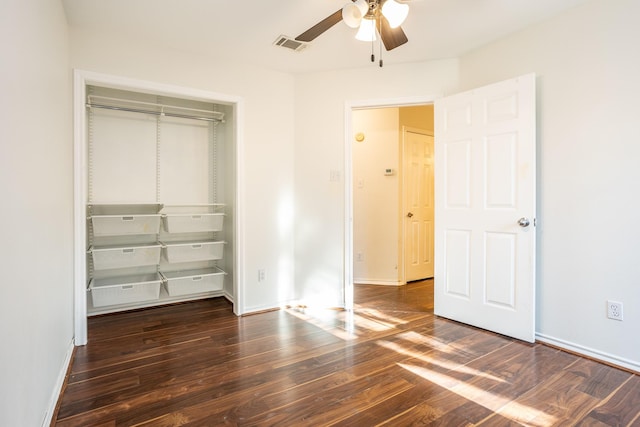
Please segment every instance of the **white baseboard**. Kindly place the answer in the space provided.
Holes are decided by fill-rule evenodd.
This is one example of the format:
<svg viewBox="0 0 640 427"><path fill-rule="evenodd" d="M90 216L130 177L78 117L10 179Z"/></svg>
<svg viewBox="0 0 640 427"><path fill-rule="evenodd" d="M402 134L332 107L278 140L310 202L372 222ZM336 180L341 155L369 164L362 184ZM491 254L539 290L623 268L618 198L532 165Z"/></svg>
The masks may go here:
<svg viewBox="0 0 640 427"><path fill-rule="evenodd" d="M358 278L354 278L353 282L356 284L378 285L389 286L401 286L405 283L403 283L399 281L379 280L365 279Z"/></svg>
<svg viewBox="0 0 640 427"><path fill-rule="evenodd" d="M640 362L623 358L597 350L593 349L540 333L536 333L536 339L541 342L545 343L579 354L595 359L640 373Z"/></svg>
<svg viewBox="0 0 640 427"><path fill-rule="evenodd" d="M75 346L73 339L69 345L62 365L52 392L46 414L45 415L42 426L47 427L51 425L53 415L54 415L57 403L61 393L64 384Z"/></svg>
<svg viewBox="0 0 640 427"><path fill-rule="evenodd" d="M228 292L224 291L223 295L231 304L235 304L233 296Z"/></svg>

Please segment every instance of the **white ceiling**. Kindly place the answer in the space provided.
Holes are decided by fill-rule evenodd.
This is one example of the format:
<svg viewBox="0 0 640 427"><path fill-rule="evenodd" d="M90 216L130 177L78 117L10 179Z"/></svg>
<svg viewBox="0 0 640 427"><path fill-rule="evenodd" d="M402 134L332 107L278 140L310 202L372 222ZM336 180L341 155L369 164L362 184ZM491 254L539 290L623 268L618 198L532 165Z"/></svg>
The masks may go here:
<svg viewBox="0 0 640 427"><path fill-rule="evenodd" d="M299 72L369 66L376 66L370 63L371 44L354 40L355 31L341 22L313 41L304 51L296 52L272 45L280 34L295 37L342 7L349 0L63 0L69 26L116 34L135 40L148 40L156 44L184 51L213 56L226 60L240 61L289 72ZM577 0L408 0L410 13L402 27L410 42L389 52L383 51L384 65L455 57L510 33L517 31L585 1ZM379 47L376 42L375 53L378 58Z"/></svg>

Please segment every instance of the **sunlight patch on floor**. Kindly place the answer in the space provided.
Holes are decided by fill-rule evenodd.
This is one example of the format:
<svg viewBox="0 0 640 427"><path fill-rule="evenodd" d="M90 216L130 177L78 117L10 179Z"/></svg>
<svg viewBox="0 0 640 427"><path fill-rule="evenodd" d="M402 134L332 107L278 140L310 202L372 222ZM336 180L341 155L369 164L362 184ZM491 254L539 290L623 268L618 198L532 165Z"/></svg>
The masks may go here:
<svg viewBox="0 0 640 427"><path fill-rule="evenodd" d="M348 321L343 328L336 324L336 315L335 310L312 310L312 309L296 307L297 308L289 308L285 309L286 312L323 330L343 340L347 341L355 339L358 337L352 325L350 326Z"/></svg>
<svg viewBox="0 0 640 427"><path fill-rule="evenodd" d="M502 416L527 426L536 427L543 427L554 424L556 417L534 408L512 401L512 399L479 388L466 382L454 381L455 385L451 385L453 380L450 376L421 367L403 363L398 363L399 366L468 400L478 404Z"/></svg>
<svg viewBox="0 0 640 427"><path fill-rule="evenodd" d="M388 314L382 311L376 309L360 307L356 305L354 311L358 313L366 314L379 320L386 323L391 323L395 325L403 324L407 323L407 321Z"/></svg>
<svg viewBox="0 0 640 427"><path fill-rule="evenodd" d="M408 331L399 335L399 336L404 339L415 344L420 344L427 345L431 348L445 353L456 353L459 351L447 344L425 335L418 333L414 331Z"/></svg>
<svg viewBox="0 0 640 427"><path fill-rule="evenodd" d="M352 340L369 332L383 332L394 328L401 324L405 324L407 322L392 316L388 316L377 310L368 310L363 313L358 313L352 310L315 309L306 307L291 307L285 309L286 312L298 318L314 325L343 340Z"/></svg>
<svg viewBox="0 0 640 427"><path fill-rule="evenodd" d="M381 340L376 342L377 344L387 349L395 351L399 353L440 367L447 370L477 377L482 377L492 381L502 383L507 382L500 378L458 363L448 361L438 357L433 357L427 353L418 352L411 350L392 342ZM457 383L460 381L452 377L449 377Z"/></svg>

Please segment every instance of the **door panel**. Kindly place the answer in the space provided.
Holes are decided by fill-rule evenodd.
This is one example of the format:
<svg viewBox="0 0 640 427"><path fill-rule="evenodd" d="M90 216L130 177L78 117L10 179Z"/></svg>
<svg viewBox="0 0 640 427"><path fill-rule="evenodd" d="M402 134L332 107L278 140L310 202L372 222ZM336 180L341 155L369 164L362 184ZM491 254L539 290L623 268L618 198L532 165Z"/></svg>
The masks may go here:
<svg viewBox="0 0 640 427"><path fill-rule="evenodd" d="M486 138L485 151L485 165L486 163L485 176L486 187L485 196L485 205L488 209L499 208L515 208L515 192L517 187L515 176L517 135L514 133L499 135L494 135Z"/></svg>
<svg viewBox="0 0 640 427"><path fill-rule="evenodd" d="M404 278L405 282L433 277L434 271L434 258L433 254L434 238L434 223L433 164L434 160L433 149L433 136L418 130L403 128L403 155L404 217Z"/></svg>
<svg viewBox="0 0 640 427"><path fill-rule="evenodd" d="M437 100L435 104L435 159L436 165L435 186L435 314L531 342L534 340L535 318L535 238L534 219L536 210L535 165L535 75L529 75ZM518 224L519 218L528 218L531 224L525 228Z"/></svg>
<svg viewBox="0 0 640 427"><path fill-rule="evenodd" d="M463 140L461 141L453 141L445 144L443 148L445 157L444 166L444 174L446 193L445 203L447 208L470 208L470 193L471 161L470 157L471 151L471 140Z"/></svg>
<svg viewBox="0 0 640 427"><path fill-rule="evenodd" d="M499 263L489 261L485 267L486 273L484 282L486 299L484 303L496 305L503 307L514 308L515 286L515 257L516 235L513 234L489 232L485 234L485 251L487 260L499 260Z"/></svg>
<svg viewBox="0 0 640 427"><path fill-rule="evenodd" d="M444 279L446 293L453 297L468 299L470 298L470 263L471 255L470 236L471 234L469 230L458 230L448 229L445 234L445 250L444 252L446 269Z"/></svg>

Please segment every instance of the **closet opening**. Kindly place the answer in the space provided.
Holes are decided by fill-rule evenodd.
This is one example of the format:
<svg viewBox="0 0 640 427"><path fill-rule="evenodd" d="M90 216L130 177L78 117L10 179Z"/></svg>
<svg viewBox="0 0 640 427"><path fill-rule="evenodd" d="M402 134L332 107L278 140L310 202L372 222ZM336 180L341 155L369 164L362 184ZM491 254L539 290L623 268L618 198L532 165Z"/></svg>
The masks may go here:
<svg viewBox="0 0 640 427"><path fill-rule="evenodd" d="M75 190L76 328L75 345L86 344L86 317L90 316L213 297L224 297L232 303L236 314L242 314L239 282L241 229L239 221L239 155L238 118L241 106L239 98L195 90L94 74L77 71L76 76L75 113L75 145L76 163Z"/></svg>

